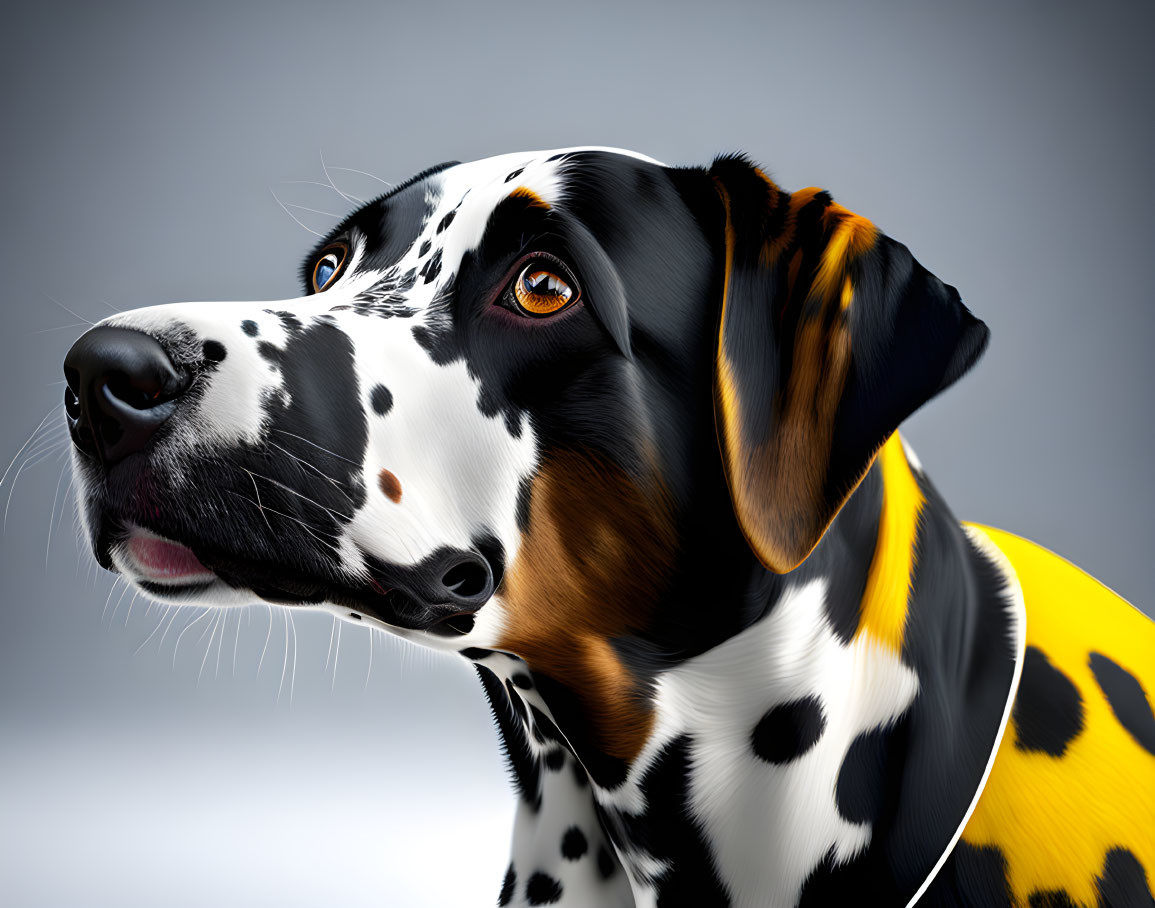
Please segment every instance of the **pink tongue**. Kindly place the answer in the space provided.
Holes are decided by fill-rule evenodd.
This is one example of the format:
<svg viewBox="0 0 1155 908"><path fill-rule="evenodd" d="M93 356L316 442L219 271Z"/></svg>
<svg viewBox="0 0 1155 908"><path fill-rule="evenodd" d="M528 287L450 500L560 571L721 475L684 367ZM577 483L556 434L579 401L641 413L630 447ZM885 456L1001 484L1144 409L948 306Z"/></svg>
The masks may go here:
<svg viewBox="0 0 1155 908"><path fill-rule="evenodd" d="M136 535L129 541L129 548L132 556L140 567L155 577L178 578L193 575L201 575L209 573L208 569L198 560L191 550L182 545L155 537Z"/></svg>

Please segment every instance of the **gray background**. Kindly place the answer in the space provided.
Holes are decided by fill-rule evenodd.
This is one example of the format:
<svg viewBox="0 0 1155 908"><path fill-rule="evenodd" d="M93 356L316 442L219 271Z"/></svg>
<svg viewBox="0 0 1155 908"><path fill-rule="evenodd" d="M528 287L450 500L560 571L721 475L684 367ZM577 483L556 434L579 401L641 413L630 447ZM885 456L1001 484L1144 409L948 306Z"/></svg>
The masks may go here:
<svg viewBox="0 0 1155 908"><path fill-rule="evenodd" d="M6 13L3 60L3 201L0 454L5 464L62 395L60 359L83 325L116 309L187 299L269 299L297 294L296 267L313 240L272 199L339 214L346 205L333 191L286 180L324 180L320 159L396 181L439 160L583 143L629 146L671 163L704 163L721 150L748 150L787 188L818 184L907 244L991 325L994 340L979 369L905 426L925 465L959 515L1014 530L1049 545L1148 610L1155 581L1151 401L1153 193L1151 5L1033 3L745 5L713 1L688 4L281 3L261 5L22 4ZM512 806L486 709L467 666L380 638L370 673L368 636L345 630L334 677L329 620L300 615L286 649L284 617L258 607L209 638L207 617L174 642L198 610L180 612L165 640L143 643L164 616L132 596L113 584L76 545L61 451L51 447L0 488L0 507L12 492L0 560L0 891L9 905L490 905L504 866ZM383 188L362 174L331 171L341 188L361 196ZM63 437L56 414L24 454ZM331 221L300 208L293 212L319 230Z"/></svg>

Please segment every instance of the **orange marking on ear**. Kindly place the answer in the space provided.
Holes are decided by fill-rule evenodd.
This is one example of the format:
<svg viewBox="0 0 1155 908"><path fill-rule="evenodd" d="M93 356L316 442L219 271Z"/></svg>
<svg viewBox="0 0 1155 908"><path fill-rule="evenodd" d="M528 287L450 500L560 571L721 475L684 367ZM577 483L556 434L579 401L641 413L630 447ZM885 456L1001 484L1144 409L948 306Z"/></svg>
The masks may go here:
<svg viewBox="0 0 1155 908"><path fill-rule="evenodd" d="M548 210L551 208L550 204L544 200L536 193L532 190L526 187L517 187L509 196L509 198L520 198L528 200L529 206Z"/></svg>
<svg viewBox="0 0 1155 908"><path fill-rule="evenodd" d="M671 573L676 538L663 491L656 485L645 491L618 468L572 451L553 454L533 481L529 521L520 549L504 580L501 594L508 619L496 648L518 654L534 670L563 684L577 696L603 751L622 760L633 760L645 744L653 722L652 710L633 675L623 663L609 641L644 628Z"/></svg>
<svg viewBox="0 0 1155 908"><path fill-rule="evenodd" d="M395 503L399 503L402 496L402 488L397 476L387 469L382 469L379 474L378 480L379 488L389 499Z"/></svg>
<svg viewBox="0 0 1155 908"><path fill-rule="evenodd" d="M840 286L849 264L872 247L879 232L870 221L849 211L836 203L831 203L822 214L823 225L832 232L824 250L813 282L812 293L822 300L829 300Z"/></svg>
<svg viewBox="0 0 1155 908"><path fill-rule="evenodd" d="M844 282L840 302L840 308L843 312L849 308L853 300L853 284L848 276Z"/></svg>

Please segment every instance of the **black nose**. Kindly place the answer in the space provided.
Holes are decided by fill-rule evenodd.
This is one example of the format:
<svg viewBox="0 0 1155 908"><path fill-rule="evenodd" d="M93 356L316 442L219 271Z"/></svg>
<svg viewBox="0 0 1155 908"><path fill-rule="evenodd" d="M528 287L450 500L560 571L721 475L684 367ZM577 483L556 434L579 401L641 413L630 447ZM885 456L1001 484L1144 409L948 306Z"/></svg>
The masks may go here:
<svg viewBox="0 0 1155 908"><path fill-rule="evenodd" d="M485 604L494 592L494 581L492 571L487 560L474 553L458 551L447 557L441 566L442 573L440 581L440 585L443 601L464 609L475 609Z"/></svg>
<svg viewBox="0 0 1155 908"><path fill-rule="evenodd" d="M64 369L66 379L65 404L71 434L75 443L84 453L98 457L106 467L144 448L157 429L175 410L176 400L188 387L190 375L175 366L159 343L148 335L138 331L109 327L96 327L84 334L72 347L65 358Z"/></svg>

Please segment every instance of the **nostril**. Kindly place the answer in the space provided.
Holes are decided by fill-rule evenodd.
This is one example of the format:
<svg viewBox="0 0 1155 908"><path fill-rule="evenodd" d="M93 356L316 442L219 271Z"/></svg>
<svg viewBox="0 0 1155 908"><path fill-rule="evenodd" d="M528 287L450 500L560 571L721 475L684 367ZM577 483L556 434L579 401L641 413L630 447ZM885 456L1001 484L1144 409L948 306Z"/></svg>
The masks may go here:
<svg viewBox="0 0 1155 908"><path fill-rule="evenodd" d="M104 378L101 392L136 410L147 410L166 402L176 395L165 395L163 387L157 382L129 376L122 373L113 373Z"/></svg>
<svg viewBox="0 0 1155 908"><path fill-rule="evenodd" d="M462 561L450 568L442 578L442 582L446 589L458 599L473 599L488 594L491 583L491 574L485 562L480 560Z"/></svg>

